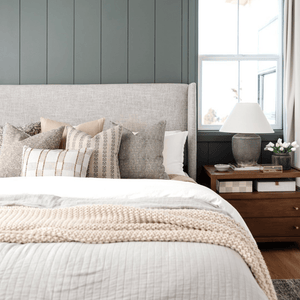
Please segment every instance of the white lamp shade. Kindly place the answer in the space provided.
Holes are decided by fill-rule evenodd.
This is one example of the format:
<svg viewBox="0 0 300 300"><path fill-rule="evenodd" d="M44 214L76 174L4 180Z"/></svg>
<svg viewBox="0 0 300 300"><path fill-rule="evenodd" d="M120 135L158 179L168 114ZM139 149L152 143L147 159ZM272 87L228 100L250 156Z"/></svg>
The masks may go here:
<svg viewBox="0 0 300 300"><path fill-rule="evenodd" d="M238 133L252 134L269 133L274 133L274 132L269 123L262 110L259 105L260 104L254 103L237 103L220 130L221 132Z"/></svg>

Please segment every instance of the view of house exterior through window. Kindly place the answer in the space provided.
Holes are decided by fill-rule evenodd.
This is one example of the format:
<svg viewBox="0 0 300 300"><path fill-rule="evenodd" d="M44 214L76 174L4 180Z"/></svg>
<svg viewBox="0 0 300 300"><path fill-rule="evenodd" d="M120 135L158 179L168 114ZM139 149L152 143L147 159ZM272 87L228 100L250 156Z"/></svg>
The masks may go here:
<svg viewBox="0 0 300 300"><path fill-rule="evenodd" d="M273 128L279 129L282 125L282 29L283 24L282 15L283 0L200 0L199 5L199 129L219 129L237 102L259 102L266 116Z"/></svg>

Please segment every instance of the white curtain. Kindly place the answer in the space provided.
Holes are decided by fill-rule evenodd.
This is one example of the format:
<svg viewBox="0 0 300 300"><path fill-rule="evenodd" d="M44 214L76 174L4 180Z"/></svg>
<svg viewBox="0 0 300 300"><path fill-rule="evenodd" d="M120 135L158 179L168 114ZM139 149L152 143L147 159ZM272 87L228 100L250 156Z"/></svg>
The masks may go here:
<svg viewBox="0 0 300 300"><path fill-rule="evenodd" d="M287 142L291 142L295 140L300 144L300 0L285 0L284 15L284 108L284 140ZM298 148L295 154L294 162L297 167L300 167L300 148Z"/></svg>

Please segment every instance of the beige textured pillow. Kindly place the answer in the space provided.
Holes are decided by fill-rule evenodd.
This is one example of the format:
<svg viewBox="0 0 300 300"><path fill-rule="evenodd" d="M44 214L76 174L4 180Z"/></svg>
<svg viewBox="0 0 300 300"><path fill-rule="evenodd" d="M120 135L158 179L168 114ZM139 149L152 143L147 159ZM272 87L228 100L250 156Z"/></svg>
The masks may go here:
<svg viewBox="0 0 300 300"><path fill-rule="evenodd" d="M87 177L104 178L120 178L120 174L118 157L122 134L123 127L119 126L116 126L108 130L102 132L98 134L93 137L81 131L79 131L72 127L67 127L67 138L66 149L79 149L84 148L95 149L91 157L89 165L88 173Z"/></svg>
<svg viewBox="0 0 300 300"><path fill-rule="evenodd" d="M74 126L74 128L87 134L93 137L99 133L103 131L104 121L105 123L105 118L102 118L97 120L84 123ZM56 129L62 126L71 126L70 124L49 119L47 119L42 117L40 118L41 124L41 132L47 132L51 130ZM66 142L67 132L66 127L63 133L61 145L60 144L60 149L65 149L66 147Z"/></svg>
<svg viewBox="0 0 300 300"><path fill-rule="evenodd" d="M22 167L22 162L23 146L28 146L32 148L43 149L57 149L60 144L63 131L64 127L58 128L45 133L41 133L33 136L29 136L28 134L23 131L16 128L10 124L6 123L4 131L3 141L0 154L0 177L16 177L20 176Z"/></svg>

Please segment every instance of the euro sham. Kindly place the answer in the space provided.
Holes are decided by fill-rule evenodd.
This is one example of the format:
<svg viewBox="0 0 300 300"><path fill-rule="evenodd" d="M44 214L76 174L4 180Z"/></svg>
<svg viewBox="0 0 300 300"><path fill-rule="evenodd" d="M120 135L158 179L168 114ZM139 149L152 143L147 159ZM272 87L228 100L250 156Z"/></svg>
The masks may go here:
<svg viewBox="0 0 300 300"><path fill-rule="evenodd" d="M75 129L82 131L89 135L93 137L99 133L103 131L104 121L105 123L105 118L101 118L101 119L96 120L80 124L76 126L74 126ZM70 126L72 127L70 124L49 119L47 119L42 117L40 118L41 124L41 132L47 132L51 130L56 129L62 126ZM66 127L63 133L60 148L65 150L66 146L66 142L67 132Z"/></svg>

